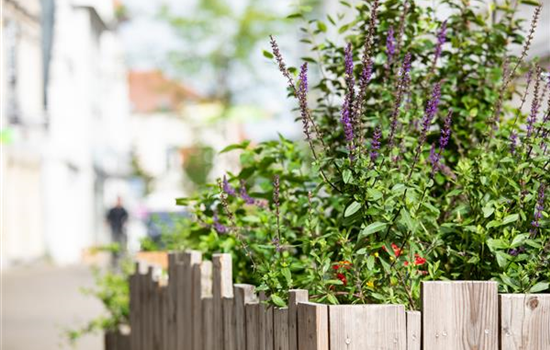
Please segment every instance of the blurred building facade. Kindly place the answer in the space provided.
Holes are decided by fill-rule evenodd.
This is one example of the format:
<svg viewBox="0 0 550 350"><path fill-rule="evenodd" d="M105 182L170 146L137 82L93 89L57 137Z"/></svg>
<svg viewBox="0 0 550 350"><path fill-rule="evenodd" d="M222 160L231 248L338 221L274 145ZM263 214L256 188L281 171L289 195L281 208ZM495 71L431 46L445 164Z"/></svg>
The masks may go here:
<svg viewBox="0 0 550 350"><path fill-rule="evenodd" d="M4 244L2 254L2 266L7 267L14 263L34 260L47 256L57 263L64 264L78 262L84 248L107 241L102 221L104 214L103 197L105 180L112 178L124 178L129 171L129 140L126 136L129 115L124 57L117 42L113 5L110 0L71 1L67 0L7 0L3 15L3 27L9 38L2 49L4 60L2 79L3 103L2 138L3 214L2 233Z"/></svg>

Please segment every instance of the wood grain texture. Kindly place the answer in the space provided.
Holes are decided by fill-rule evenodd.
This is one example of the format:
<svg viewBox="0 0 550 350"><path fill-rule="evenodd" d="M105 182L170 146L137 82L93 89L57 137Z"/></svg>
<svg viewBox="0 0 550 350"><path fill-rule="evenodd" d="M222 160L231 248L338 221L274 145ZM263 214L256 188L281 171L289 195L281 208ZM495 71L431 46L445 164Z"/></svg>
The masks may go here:
<svg viewBox="0 0 550 350"><path fill-rule="evenodd" d="M182 327L184 336L183 341L183 349L188 350L192 350L193 348L194 325L193 312L194 293L193 282L193 272L194 266L200 264L203 255L197 251L185 251L183 254L183 267L182 276L184 281L183 285L184 289L182 295L182 299L183 305L182 309L183 323Z"/></svg>
<svg viewBox="0 0 550 350"><path fill-rule="evenodd" d="M202 301L203 299L212 297L212 263L209 261L203 261L202 263L193 265L193 276L192 280L193 296L193 306L192 310L193 322L193 349L202 349L203 345L202 344L204 335L203 326L203 318Z"/></svg>
<svg viewBox="0 0 550 350"><path fill-rule="evenodd" d="M147 270L147 274L143 275L144 280L144 284L143 286L145 298L144 299L144 330L143 328L144 336L144 349L152 349L154 344L153 343L153 331L154 333L153 324L154 311L153 298L154 289L153 272L153 266L148 266Z"/></svg>
<svg viewBox="0 0 550 350"><path fill-rule="evenodd" d="M222 305L223 303L223 311L224 333L224 338L225 350L237 350L236 337L236 323L234 311L234 298L223 298Z"/></svg>
<svg viewBox="0 0 550 350"><path fill-rule="evenodd" d="M407 350L421 350L421 330L422 332L421 326L422 318L421 320L422 314L418 311L407 311L406 314L407 339Z"/></svg>
<svg viewBox="0 0 550 350"><path fill-rule="evenodd" d="M274 341L274 350L289 350L289 325L288 318L289 312L288 308L273 308L273 325L274 333L273 337Z"/></svg>
<svg viewBox="0 0 550 350"><path fill-rule="evenodd" d="M295 289L289 291L288 317L289 346L289 350L298 350L298 331L297 322L298 318L297 311L297 304L300 302L308 302L309 299L307 290Z"/></svg>
<svg viewBox="0 0 550 350"><path fill-rule="evenodd" d="M246 331L246 349L249 350L255 349L256 350L260 349L261 340L262 338L260 332L260 317L261 305L257 302L249 303L245 304Z"/></svg>
<svg viewBox="0 0 550 350"><path fill-rule="evenodd" d="M251 303L255 301L254 289L254 285L244 284L234 284L234 306L235 328L235 332L236 344L237 350L246 350L246 323L245 304Z"/></svg>
<svg viewBox="0 0 550 350"><path fill-rule="evenodd" d="M297 309L298 311L298 350L329 350L329 345L328 311L328 307L325 305L311 303L298 303Z"/></svg>
<svg viewBox="0 0 550 350"><path fill-rule="evenodd" d="M261 309L260 320L261 318L260 327L260 331L262 338L260 346L260 350L273 350L274 345L273 332L273 307L267 304L268 298L264 292L260 292L259 298L261 305Z"/></svg>
<svg viewBox="0 0 550 350"><path fill-rule="evenodd" d="M203 327L203 332L202 350L219 350L215 346L213 334L214 334L213 323L214 325L213 318L213 300L211 296L207 298L202 299L202 309L203 317L202 315Z"/></svg>
<svg viewBox="0 0 550 350"><path fill-rule="evenodd" d="M168 321L168 291L167 280L163 278L160 288L160 306L162 310L162 316L161 323L162 335L161 333L162 341L162 350L169 350L168 345L168 326L167 328Z"/></svg>
<svg viewBox="0 0 550 350"><path fill-rule="evenodd" d="M167 331L168 333L167 346L169 350L177 350L177 336L178 332L177 325L177 318L178 284L178 278L177 274L178 270L178 266L181 262L182 258L181 253L177 252L170 252L168 256L168 289L167 296L168 300L167 323Z"/></svg>
<svg viewBox="0 0 550 350"><path fill-rule="evenodd" d="M223 309L223 298L229 298L233 297L232 266L232 259L230 254L214 254L212 258L213 268L213 290L214 334L216 349L220 350L224 350L224 346Z"/></svg>
<svg viewBox="0 0 550 350"><path fill-rule="evenodd" d="M497 282L465 281L455 282L422 282L422 338L424 350L464 350L468 349L485 350L497 350L499 342L498 328L498 287Z"/></svg>
<svg viewBox="0 0 550 350"><path fill-rule="evenodd" d="M406 320L405 309L403 305L330 305L328 308L329 316L330 350L386 349L389 350L406 350Z"/></svg>
<svg viewBox="0 0 550 350"><path fill-rule="evenodd" d="M139 287L139 268L140 267L136 266L136 272L130 276L129 280L130 296L130 324L131 330L130 341L132 349L141 350L141 341L140 336L141 332L140 329L141 309L140 304L141 306Z"/></svg>
<svg viewBox="0 0 550 350"><path fill-rule="evenodd" d="M546 350L550 349L550 294L502 294L500 297L500 304L501 350Z"/></svg>

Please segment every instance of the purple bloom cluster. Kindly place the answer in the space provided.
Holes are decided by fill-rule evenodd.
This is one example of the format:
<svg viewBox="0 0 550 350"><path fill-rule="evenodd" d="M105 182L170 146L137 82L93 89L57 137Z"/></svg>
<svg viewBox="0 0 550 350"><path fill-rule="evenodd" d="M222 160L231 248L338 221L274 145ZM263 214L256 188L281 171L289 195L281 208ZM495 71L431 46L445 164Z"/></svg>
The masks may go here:
<svg viewBox="0 0 550 350"><path fill-rule="evenodd" d="M394 35L395 35L393 26L390 26L388 30L386 41L386 50L388 58L388 65L391 65L394 56L396 52L396 40Z"/></svg>
<svg viewBox="0 0 550 350"><path fill-rule="evenodd" d="M382 134L381 129L380 127L377 127L374 132L373 137L371 144L370 158L372 162L375 162L379 155L378 151L380 148L381 143L380 142Z"/></svg>
<svg viewBox="0 0 550 350"><path fill-rule="evenodd" d="M435 48L434 59L434 67L441 55L442 51L442 47L446 41L447 24L447 20L445 20L442 24L437 34L437 40Z"/></svg>
<svg viewBox="0 0 550 350"><path fill-rule="evenodd" d="M534 230L539 227L540 227L540 220L542 217L542 213L544 209L544 203L546 186L543 183L539 186L537 202L535 208L534 219L531 223L532 227L533 225Z"/></svg>
<svg viewBox="0 0 550 350"><path fill-rule="evenodd" d="M308 80L307 74L308 70L307 62L302 64L299 75L299 86L297 92L297 96L300 108L301 117L303 129L305 135L308 142L311 138L310 124L309 123L307 102Z"/></svg>
<svg viewBox="0 0 550 350"><path fill-rule="evenodd" d="M347 91L341 113L341 122L343 126L345 138L348 144L348 148L350 152L350 159L354 159L352 153L354 149L354 134L353 111L354 85L355 83L353 73L354 68L353 59L353 53L351 44L348 44L345 50L345 71L347 87Z"/></svg>
<svg viewBox="0 0 550 350"><path fill-rule="evenodd" d="M220 234L224 234L228 232L228 228L224 225L219 222L219 219L217 211L215 209L213 217L213 226L216 232Z"/></svg>
<svg viewBox="0 0 550 350"><path fill-rule="evenodd" d="M445 119L444 124L439 141L439 150L436 152L435 144L432 144L430 154L429 161L432 166L432 177L436 171L440 170L441 166L440 162L444 150L448 144L450 137L451 133L452 115L452 111L450 111Z"/></svg>
<svg viewBox="0 0 550 350"><path fill-rule="evenodd" d="M517 140L518 136L516 131L514 129L511 134L509 139L510 143L510 153L513 155L515 155L517 146Z"/></svg>
<svg viewBox="0 0 550 350"><path fill-rule="evenodd" d="M539 96L540 90L540 84L541 80L540 78L541 72L541 68L537 67L535 70L535 84L533 94L533 98L530 112L529 116L527 120L527 137L531 137L532 133L533 133L541 103Z"/></svg>
<svg viewBox="0 0 550 350"><path fill-rule="evenodd" d="M228 195L232 196L236 196L236 192L235 190L229 183L226 176L224 174L223 181L223 192L224 192Z"/></svg>
<svg viewBox="0 0 550 350"><path fill-rule="evenodd" d="M241 198L245 201L246 204L251 204L249 205L255 204L255 202L254 198L250 197L248 193L247 192L244 180L241 180L240 183L241 185L240 190L240 194Z"/></svg>
<svg viewBox="0 0 550 350"><path fill-rule="evenodd" d="M397 89L396 99L393 108L391 119L390 131L389 140L389 144L390 148L393 148L395 135L397 129L399 109L401 105L404 96L409 85L409 77L411 66L411 53L406 53L402 66L399 73L399 79Z"/></svg>
<svg viewBox="0 0 550 350"><path fill-rule="evenodd" d="M441 94L441 87L440 83L436 83L433 89L431 98L428 102L425 110L424 117L422 121L422 128L421 133L420 144L424 143L426 138L427 132L432 122L438 111L438 107L440 102Z"/></svg>
<svg viewBox="0 0 550 350"><path fill-rule="evenodd" d="M370 82L372 78L373 68L373 61L370 59L369 58L367 65L363 67L363 69L361 75L361 82L364 82L365 84Z"/></svg>

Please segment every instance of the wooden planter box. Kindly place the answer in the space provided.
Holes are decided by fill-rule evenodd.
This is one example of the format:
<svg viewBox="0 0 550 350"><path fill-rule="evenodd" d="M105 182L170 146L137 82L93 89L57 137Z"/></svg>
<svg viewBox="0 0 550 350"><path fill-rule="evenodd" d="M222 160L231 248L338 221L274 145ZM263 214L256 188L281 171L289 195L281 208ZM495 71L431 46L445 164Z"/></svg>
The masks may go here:
<svg viewBox="0 0 550 350"><path fill-rule="evenodd" d="M262 303L263 296L254 295L254 285L232 284L232 267L230 254L215 254L212 261L203 261L200 253L192 251L183 253L169 253L168 279L157 278L153 267L138 263L138 269L130 279L130 350L377 350L513 350L550 350L550 295L499 295L496 282L465 281L451 282L424 282L422 288L422 311L406 311L403 305L323 305L308 302L308 292L304 290L289 290L289 308L276 308ZM125 350L125 348L109 348L109 350Z"/></svg>

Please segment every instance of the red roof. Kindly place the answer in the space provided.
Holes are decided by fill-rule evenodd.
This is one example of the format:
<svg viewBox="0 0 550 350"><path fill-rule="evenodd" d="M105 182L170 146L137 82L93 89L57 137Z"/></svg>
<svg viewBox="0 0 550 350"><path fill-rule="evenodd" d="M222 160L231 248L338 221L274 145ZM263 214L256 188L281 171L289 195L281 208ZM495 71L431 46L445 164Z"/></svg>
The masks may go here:
<svg viewBox="0 0 550 350"><path fill-rule="evenodd" d="M130 102L131 101L133 112L142 113L148 113L164 111L178 111L185 101L201 99L198 93L176 81L166 78L161 71L155 70L150 71L130 71L128 75Z"/></svg>

